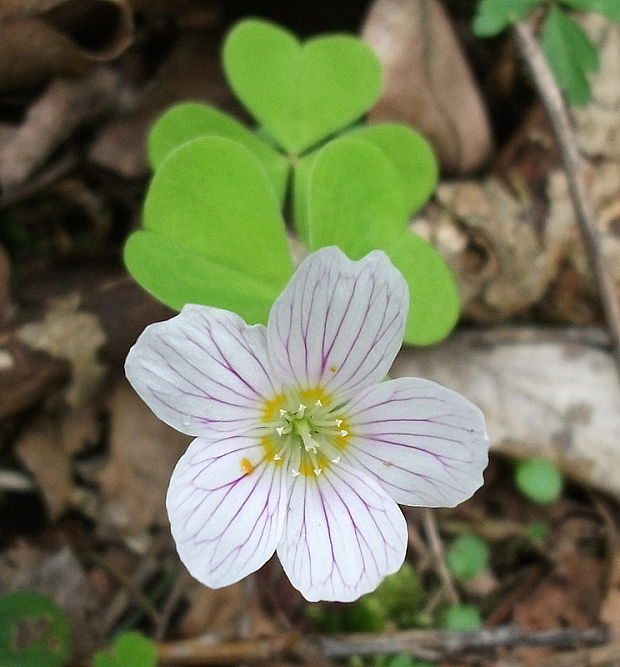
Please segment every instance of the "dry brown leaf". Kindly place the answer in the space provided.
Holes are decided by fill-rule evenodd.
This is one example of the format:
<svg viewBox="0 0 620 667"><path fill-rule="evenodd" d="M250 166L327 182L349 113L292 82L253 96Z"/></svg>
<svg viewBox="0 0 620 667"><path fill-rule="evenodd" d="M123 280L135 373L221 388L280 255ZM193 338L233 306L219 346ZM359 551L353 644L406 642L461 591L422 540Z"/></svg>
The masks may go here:
<svg viewBox="0 0 620 667"><path fill-rule="evenodd" d="M164 503L166 491L173 467L187 447L190 438L177 432L157 419L124 379L120 378L116 383L110 401L110 458L99 476L99 484L104 501L102 524L133 532L140 532L153 523L165 524L167 520Z"/></svg>
<svg viewBox="0 0 620 667"><path fill-rule="evenodd" d="M72 80L60 79L52 82L45 91L30 107L23 122L14 132L10 138L5 137L0 154L0 182L3 192L9 192L23 183L44 164L52 153L80 126L100 116L111 109L115 109L119 103L119 77L117 73L107 69L100 68L83 77Z"/></svg>
<svg viewBox="0 0 620 667"><path fill-rule="evenodd" d="M71 381L65 392L66 401L71 406L78 406L90 400L98 390L106 370L105 366L98 360L98 352L105 342L105 337L99 321L93 314L81 311L79 295L71 294L65 297L50 300L48 309L43 320L26 324L18 331L18 338L32 349L45 352L51 356L69 361L71 369Z"/></svg>
<svg viewBox="0 0 620 667"><path fill-rule="evenodd" d="M481 408L485 415L492 448L517 457L542 456L552 460L571 477L587 485L603 489L620 499L620 476L609 472L620 470L620 411L620 388L612 355L597 344L594 335L592 344L571 340L569 331L555 330L550 334L532 329L513 329L504 336L479 331L461 332L433 349L403 350L391 371L394 376L421 376L438 382L462 393Z"/></svg>
<svg viewBox="0 0 620 667"><path fill-rule="evenodd" d="M64 450L61 443L58 426L50 419L42 418L22 434L15 445L15 451L21 462L30 470L43 494L51 518L56 520L66 508L70 500L73 486L70 456Z"/></svg>
<svg viewBox="0 0 620 667"><path fill-rule="evenodd" d="M397 121L407 123L427 136L436 150L443 169L451 173L466 174L476 170L489 158L493 142L486 110L464 54L456 38L448 17L438 0L375 0L362 29L362 37L376 52L383 66L384 80L382 95L368 116L371 122Z"/></svg>
<svg viewBox="0 0 620 667"><path fill-rule="evenodd" d="M72 76L85 73L92 65L93 61L113 59L125 50L133 40L133 12L129 3L124 0L31 0L24 2L20 0L3 0L0 4L0 90L27 88L41 84L55 76Z"/></svg>
<svg viewBox="0 0 620 667"><path fill-rule="evenodd" d="M89 406L76 409L56 418L48 417L40 417L20 435L15 445L15 451L19 459L33 475L39 488L43 494L51 520L58 518L72 502L74 487L72 469L72 457L83 449L86 444L96 442L99 436L100 427L93 407Z"/></svg>

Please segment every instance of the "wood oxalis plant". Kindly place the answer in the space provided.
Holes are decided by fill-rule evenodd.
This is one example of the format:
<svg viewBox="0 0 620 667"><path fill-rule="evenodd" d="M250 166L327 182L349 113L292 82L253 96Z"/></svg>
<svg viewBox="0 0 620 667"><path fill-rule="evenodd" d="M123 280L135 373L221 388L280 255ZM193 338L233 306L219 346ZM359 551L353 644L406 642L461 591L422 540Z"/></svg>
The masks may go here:
<svg viewBox="0 0 620 667"><path fill-rule="evenodd" d="M375 54L354 36L335 35L318 37L301 44L291 33L262 20L245 20L231 30L223 46L224 71L234 92L259 125L254 131L207 104L186 103L173 107L156 122L149 137L149 156L155 172L144 207L144 229L131 234L125 249L125 263L138 282L165 304L177 309L188 303L203 303L235 311L250 323L266 323L270 306L293 273L282 210L292 210L292 227L310 251L336 244L352 259L359 259L374 249L383 249L404 276L411 291L411 305L405 332L405 342L424 346L441 340L452 330L459 313L458 295L452 274L432 246L406 229L410 216L426 202L436 186L438 169L433 152L423 136L400 124L366 125L357 123L378 97L381 86L381 68Z"/></svg>
<svg viewBox="0 0 620 667"><path fill-rule="evenodd" d="M214 589L233 583L262 566L276 552L292 584L309 600L354 601L404 564L408 528L398 504L433 507L456 505L481 486L489 449L482 412L464 397L430 381L411 377L384 381L403 340L427 344L447 335L458 313L456 290L450 272L431 246L407 231L408 216L428 198L436 181L436 164L428 144L412 130L394 125L348 128L374 101L380 86L380 69L373 54L357 39L340 36L316 38L302 46L288 32L254 19L234 27L224 46L224 66L233 88L261 126L255 134L207 105L180 105L163 116L150 134L150 150L155 173L145 204L145 229L132 234L126 246L126 262L137 280L165 303L183 309L175 318L148 326L130 351L124 368L131 385L162 421L195 438L175 468L167 494L167 510L180 558L194 577ZM294 227L311 252L294 273L282 216L288 182L292 184Z"/></svg>

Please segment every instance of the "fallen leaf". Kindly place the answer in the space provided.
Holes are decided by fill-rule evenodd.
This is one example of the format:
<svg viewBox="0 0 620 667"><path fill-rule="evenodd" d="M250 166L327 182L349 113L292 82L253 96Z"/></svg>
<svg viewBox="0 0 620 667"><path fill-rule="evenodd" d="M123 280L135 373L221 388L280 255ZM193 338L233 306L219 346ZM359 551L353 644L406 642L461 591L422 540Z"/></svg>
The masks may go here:
<svg viewBox="0 0 620 667"><path fill-rule="evenodd" d="M104 502L102 513L102 523L117 529L138 533L154 523L167 524L164 501L172 469L188 445L190 438L174 430L159 420L132 389L123 376L116 381L109 404L110 418L110 452L108 461L98 478Z"/></svg>
<svg viewBox="0 0 620 667"><path fill-rule="evenodd" d="M476 170L489 158L493 143L490 126L485 107L465 56L456 38L448 16L438 0L375 0L364 23L361 36L376 52L383 66L384 82L382 95L368 116L371 122L398 121L403 122L426 135L436 150L442 167L450 173L466 174Z"/></svg>
<svg viewBox="0 0 620 667"><path fill-rule="evenodd" d="M616 368L612 356L601 344L605 336L596 336L596 331L588 330L592 344L588 343L581 329L581 339L571 338L570 330L555 329L550 331L513 327L509 330L484 332L480 331L460 332L433 349L405 350L398 357L391 373L394 377L419 376L436 381L461 393L480 407L485 415L492 448L515 457L543 457L552 460L569 476L583 483L606 491L620 499L620 477L609 472L620 469L620 411L620 390Z"/></svg>
<svg viewBox="0 0 620 667"><path fill-rule="evenodd" d="M98 360L98 352L105 342L105 336L97 318L91 313L80 311L80 297L74 294L61 298L50 300L48 309L43 320L26 324L18 331L18 338L32 349L45 352L53 357L67 360L71 367L71 381L65 392L66 401L71 406L76 406L84 403L91 399L99 388L107 368Z"/></svg>
<svg viewBox="0 0 620 667"><path fill-rule="evenodd" d="M59 517L69 504L73 487L71 464L71 457L63 450L58 426L49 418L40 418L19 437L15 446L15 451L19 459L33 475L45 499L51 520Z"/></svg>

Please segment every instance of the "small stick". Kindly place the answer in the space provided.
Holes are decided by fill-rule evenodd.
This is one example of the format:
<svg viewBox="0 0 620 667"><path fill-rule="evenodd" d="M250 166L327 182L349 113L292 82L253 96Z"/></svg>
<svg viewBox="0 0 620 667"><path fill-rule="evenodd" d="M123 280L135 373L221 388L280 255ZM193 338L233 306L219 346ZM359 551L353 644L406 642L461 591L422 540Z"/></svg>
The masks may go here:
<svg viewBox="0 0 620 667"><path fill-rule="evenodd" d="M423 660L440 661L459 654L484 650L519 646L538 647L551 647L565 649L580 645L596 645L604 643L607 639L607 632L605 628L595 627L583 630L568 628L530 632L524 631L515 625L506 625L497 627L467 632L458 632L442 630L412 630L402 631L389 635L374 635L363 633L317 638L325 656L329 658L340 658L352 655L384 655L406 653Z"/></svg>
<svg viewBox="0 0 620 667"><path fill-rule="evenodd" d="M274 661L288 654L303 659L313 654L316 665L316 652L325 659L337 659L357 655L389 655L405 653L422 660L441 661L460 654L477 653L483 650L521 646L569 649L578 646L600 645L608 640L606 628L598 627L583 629L566 628L533 632L524 631L513 624L469 632L457 632L442 630L409 630L380 635L369 633L310 637L302 640L297 633L286 633L272 637L225 642L218 642L208 635L194 639L158 644L158 655L161 662L172 665L234 665L244 662Z"/></svg>
<svg viewBox="0 0 620 667"><path fill-rule="evenodd" d="M561 91L548 65L530 22L524 21L517 24L514 29L519 49L529 68L536 88L549 117L555 134L568 183L569 191L577 219L599 289L601 302L610 334L617 368L620 374L620 302L616 295L616 287L610 273L597 230L597 221L592 201L588 193L581 158L578 151L576 138Z"/></svg>
<svg viewBox="0 0 620 667"><path fill-rule="evenodd" d="M459 596L455 587L450 573L445 562L443 544L442 544L434 514L432 509L424 508L422 512L426 535L430 545L431 550L435 559L435 566L438 574L442 582L443 587L447 599L450 604L455 605L459 603Z"/></svg>
<svg viewBox="0 0 620 667"><path fill-rule="evenodd" d="M249 639L227 642L215 642L208 635L203 637L175 642L162 643L158 645L158 659L163 663L178 665L237 665L243 662L264 662L271 661L290 650L298 641L298 635L294 633L289 633L273 637L256 639Z"/></svg>

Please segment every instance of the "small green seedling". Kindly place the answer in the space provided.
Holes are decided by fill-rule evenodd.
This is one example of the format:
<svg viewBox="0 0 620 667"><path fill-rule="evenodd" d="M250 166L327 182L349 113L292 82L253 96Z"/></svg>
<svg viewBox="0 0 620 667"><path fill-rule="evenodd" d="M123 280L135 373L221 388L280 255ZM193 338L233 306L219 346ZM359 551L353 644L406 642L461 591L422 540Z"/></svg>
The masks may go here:
<svg viewBox="0 0 620 667"><path fill-rule="evenodd" d="M447 629L455 631L471 631L478 630L482 624L479 610L476 606L465 604L458 604L450 607L445 610L443 618L443 626Z"/></svg>
<svg viewBox="0 0 620 667"><path fill-rule="evenodd" d="M93 658L93 667L155 667L158 661L157 654L157 649L155 643L138 632L129 631L124 632L117 636L111 648L105 652L97 652Z"/></svg>
<svg viewBox="0 0 620 667"><path fill-rule="evenodd" d="M535 458L518 463L515 469L515 482L519 490L528 498L534 502L542 504L548 504L554 502L560 496L563 486L563 478L557 467L549 461L542 459Z"/></svg>
<svg viewBox="0 0 620 667"><path fill-rule="evenodd" d="M375 249L384 249L410 286L411 304L404 341L419 345L432 344L448 335L459 315L459 299L452 273L433 247L407 229L410 216L428 200L436 185L439 171L432 149L423 137L402 124L355 125L379 96L382 72L376 56L359 38L342 35L321 36L302 43L289 32L264 20L252 19L238 23L227 36L223 49L224 69L230 85L259 126L253 130L206 104L184 103L171 108L155 123L149 137L149 156L155 172L145 203L144 228L131 235L125 249L125 263L138 282L161 301L178 310L184 303L201 303L235 311L250 323L266 323L270 305L292 273L282 211L291 209L293 228L309 250L337 244L351 259L358 259Z"/></svg>
<svg viewBox="0 0 620 667"><path fill-rule="evenodd" d="M599 13L615 21L620 21L620 2L616 0L480 0L473 24L474 33L481 37L491 37L499 33L510 25L524 19L537 7L546 8L546 13L541 27L543 51L558 83L565 93L569 102L575 106L585 106L592 97L589 74L598 70L599 60L596 48L586 32L569 14L570 10Z"/></svg>
<svg viewBox="0 0 620 667"><path fill-rule="evenodd" d="M66 614L47 596L27 591L16 591L0 598L0 666L8 667L60 667L65 664L70 655L71 637L71 627Z"/></svg>
<svg viewBox="0 0 620 667"><path fill-rule="evenodd" d="M452 543L446 554L446 559L448 567L457 579L471 579L481 572L487 567L489 559L489 550L487 544L475 534L465 534L456 538Z"/></svg>

